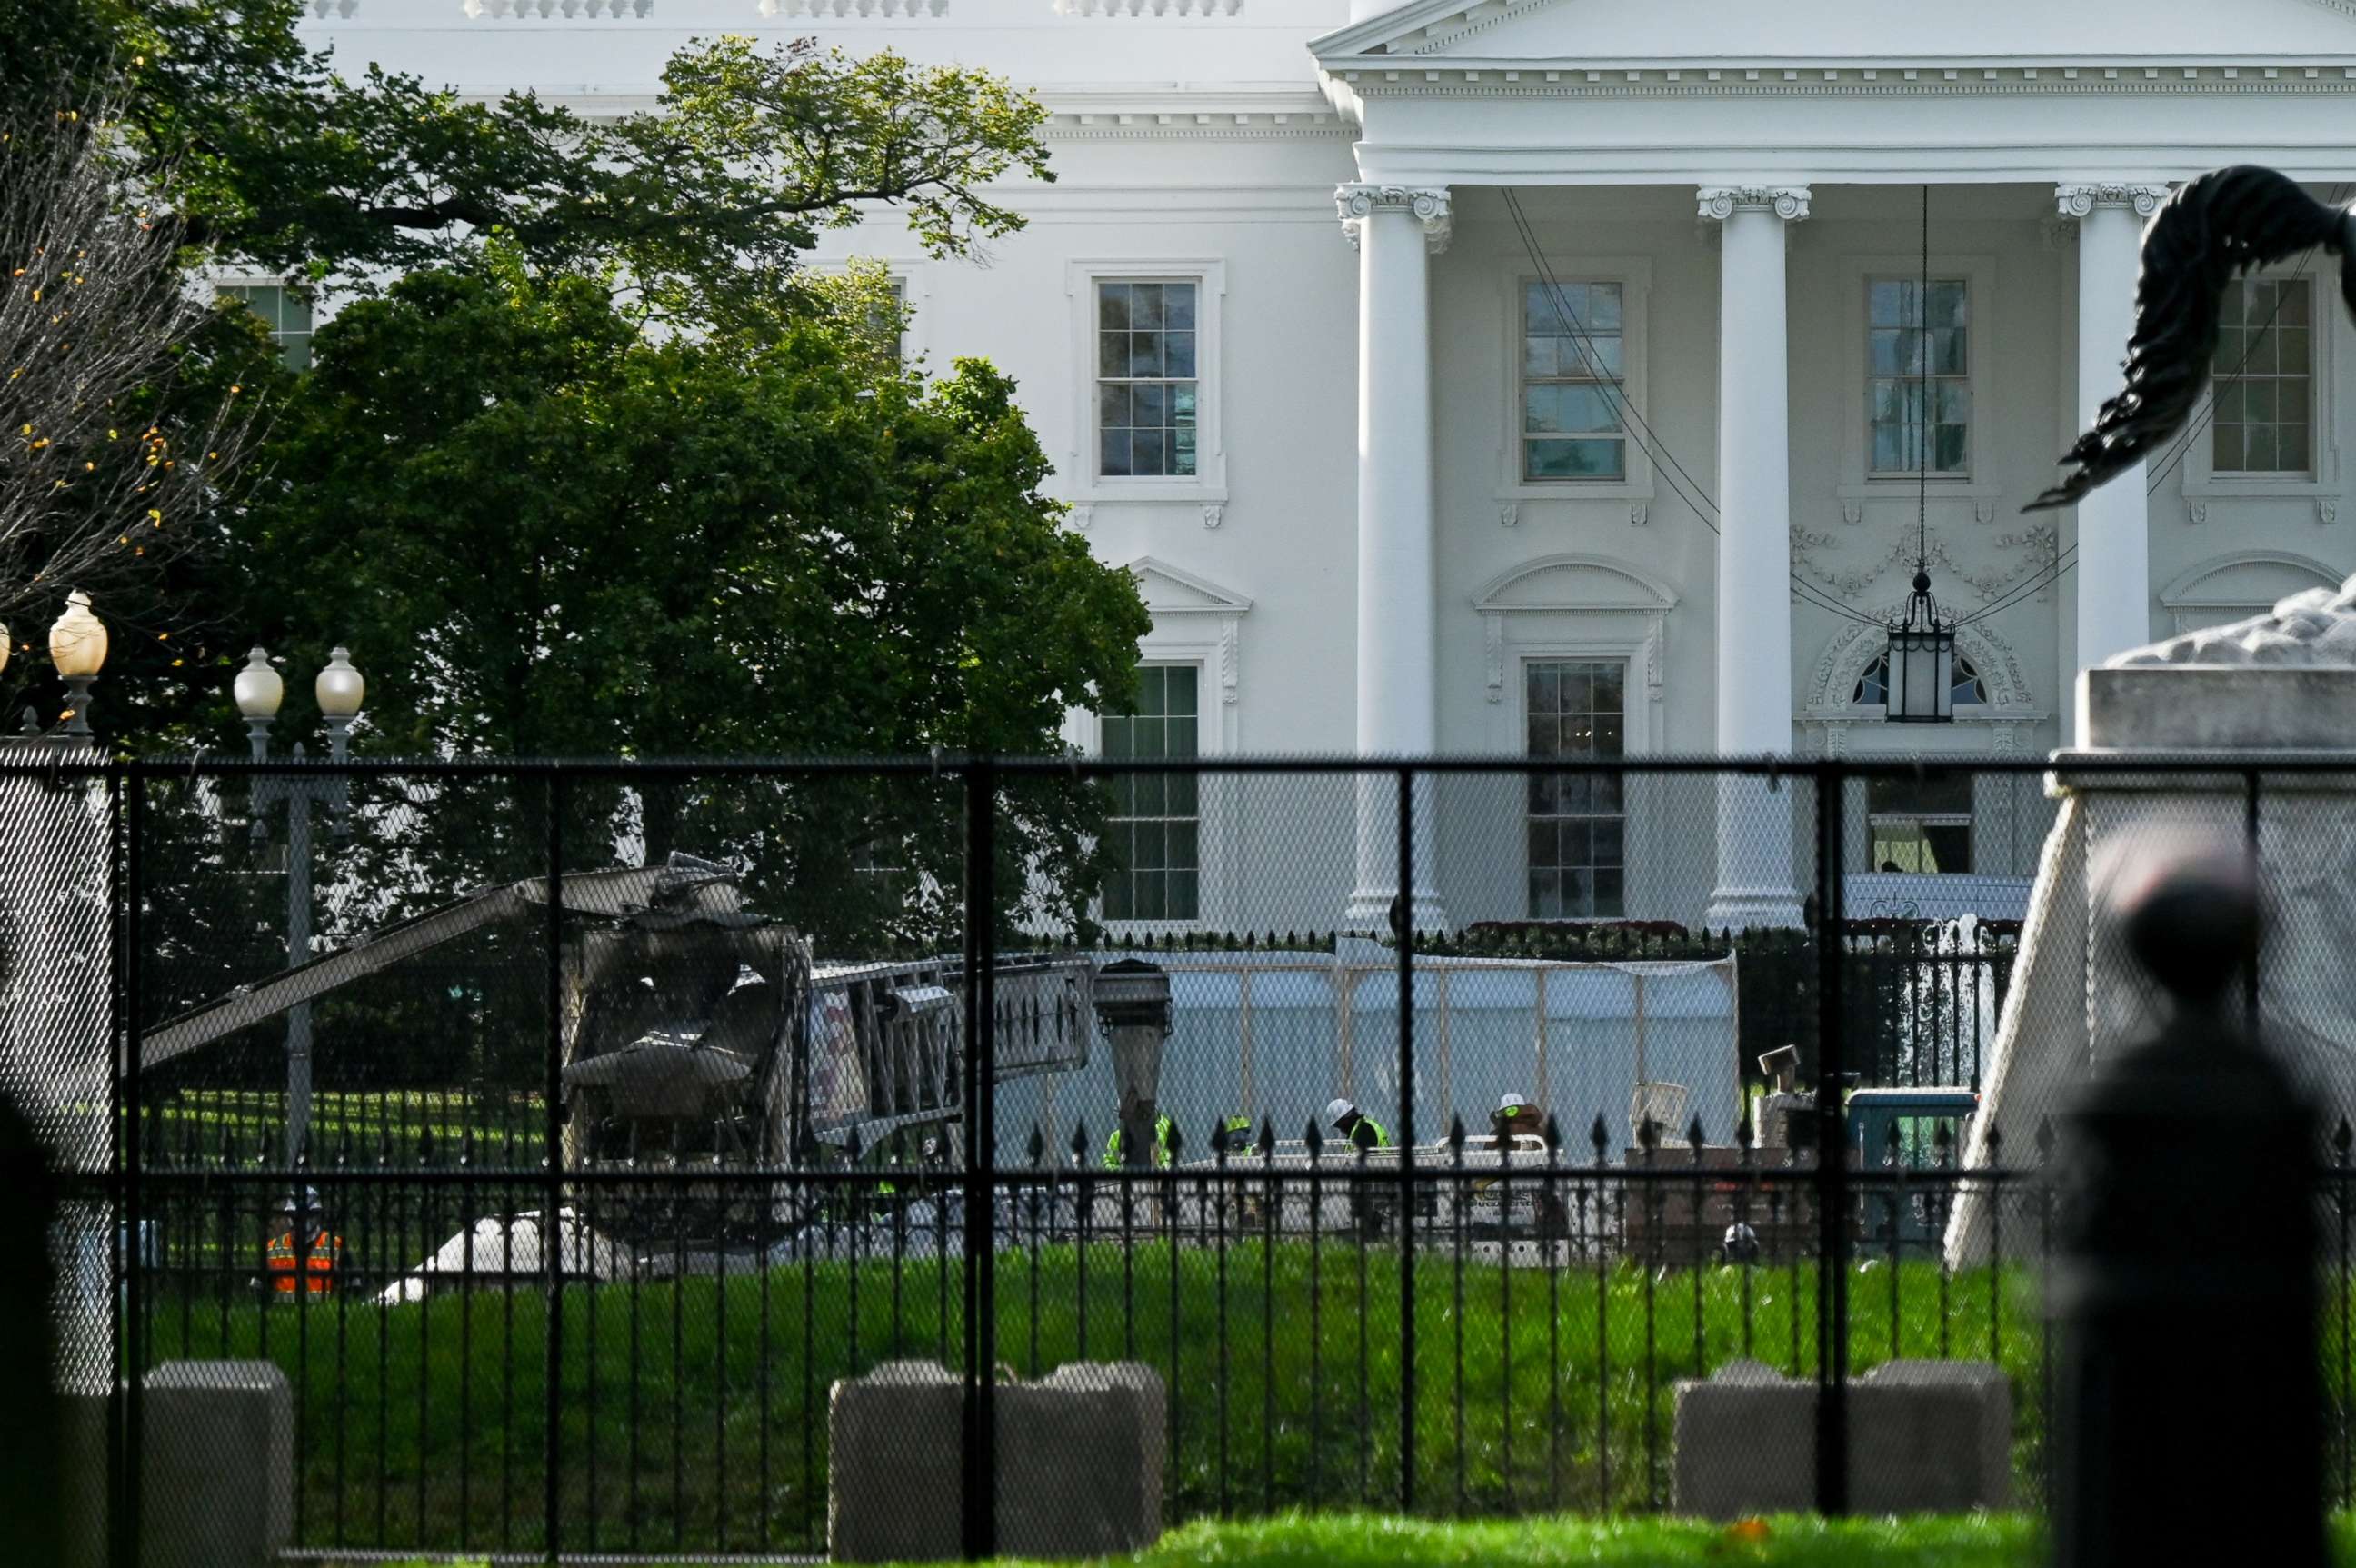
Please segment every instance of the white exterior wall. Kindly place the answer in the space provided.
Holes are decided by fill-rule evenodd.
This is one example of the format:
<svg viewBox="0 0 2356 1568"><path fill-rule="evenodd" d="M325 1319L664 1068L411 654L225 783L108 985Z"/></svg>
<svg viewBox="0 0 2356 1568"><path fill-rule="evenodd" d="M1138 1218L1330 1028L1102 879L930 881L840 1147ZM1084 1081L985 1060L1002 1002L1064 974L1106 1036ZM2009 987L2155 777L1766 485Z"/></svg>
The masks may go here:
<svg viewBox="0 0 2356 1568"><path fill-rule="evenodd" d="M1557 276L1629 280L1632 387L1651 426L1702 490L1719 496L1719 225L1695 221L1697 186L1804 188L1811 209L1787 226L1790 502L1794 572L1863 615L1887 615L1905 596L1916 525L1913 482L1863 478L1864 276L1918 268L1920 186L1931 184L1933 269L1972 278L1973 475L1932 485L1933 579L1943 603L1968 616L2076 542L2072 513L2019 515L2073 434L2080 392L2075 230L2056 212L2058 183L2166 183L2227 161L2270 162L2325 190L2356 177L2356 14L2323 0L1989 5L1901 16L1876 0L1763 7L1725 0L1424 1L1373 10L1341 0L1215 0L1212 15L1114 15L1099 1L920 0L917 15L771 16L749 0L323 0L315 32L351 71L366 58L483 94L526 84L591 113L645 104L665 56L693 36L735 30L989 67L1041 93L1058 183L1004 191L1032 224L970 262L926 261L888 217L829 240L818 262L881 255L909 279L913 346L935 366L980 355L1012 374L1094 551L1139 570L1157 620L1146 658L1199 663L1205 751L1346 753L1358 745L1358 262L1335 220L1334 187L1357 180L1448 191L1453 229L1430 263L1434 676L1441 750L1517 751L1522 744L1519 659L1533 654L1630 658L1630 750L1693 754L1718 749L1718 536L1641 460L1625 486L1540 488L1515 484L1516 278L1530 268L1498 188L1515 190ZM2318 278L2318 464L2311 480L2222 485L2206 474L2205 444L2150 497L2148 581L2142 583L2152 633L2224 619L2356 567L2341 499L2356 349L2326 266ZM1788 658L1796 753L2032 755L2062 742L2077 648L2075 574L2012 606L1964 640L1994 701L1950 729L1888 725L1847 699L1879 638L1795 597ZM1089 479L1087 281L1092 270L1201 276L1218 338L1201 481L1139 496ZM1353 791L1331 780L1236 783L1205 798L1203 924L1258 929L1332 927L1353 884ZM1437 886L1451 921L1522 914L1519 786L1452 781L1441 789ZM1698 919L1713 877L1709 790L1680 782L1632 796L1630 915ZM2045 818L2036 791L1982 788L1975 869L2027 875ZM1806 886L1814 850L1796 828L1794 874Z"/></svg>

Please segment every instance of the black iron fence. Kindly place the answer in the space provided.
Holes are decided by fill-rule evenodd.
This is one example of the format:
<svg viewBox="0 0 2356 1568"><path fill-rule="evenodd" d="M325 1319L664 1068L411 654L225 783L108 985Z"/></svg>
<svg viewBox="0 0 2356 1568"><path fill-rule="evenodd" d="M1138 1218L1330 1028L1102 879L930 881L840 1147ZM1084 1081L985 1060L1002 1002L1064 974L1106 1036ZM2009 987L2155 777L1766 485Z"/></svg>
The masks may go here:
<svg viewBox="0 0 2356 1568"><path fill-rule="evenodd" d="M798 1556L827 1549L830 1390L894 1360L933 1359L958 1380L967 1434L992 1433L996 1390L1080 1360L1142 1362L1164 1383L1167 1519L1355 1506L1463 1515L1692 1507L1678 1433L1682 1384L1780 1375L1815 1391L1807 1451L1759 1454L1827 1511L1849 1504L1849 1380L1895 1360L1985 1363L2008 1391L2007 1467L1994 1506L2044 1507L2053 1348L2043 1309L2058 1205L2037 998L2015 1007L2010 1079L1995 1065L1998 1005L2025 962L2019 904L1939 920L1850 921L1850 785L1925 769L1850 763L1093 763L976 759L899 764L358 765L312 866L273 862L247 807L250 780L294 765L5 763L0 786L27 802L5 845L10 1062L102 1225L79 1330L113 1361L117 1544L169 1524L141 1487L142 1376L181 1359L274 1361L293 1389L294 1543L304 1551ZM2295 874L2332 800L2316 768L2073 765L2058 834L2228 831ZM1111 1039L1090 1004L1100 963L1149 958L1171 976L1173 1011L1151 1146L1121 1148ZM2351 1501L2348 1133L2317 1160L2332 1475ZM2137 1021L2084 1004L2116 964L2081 885L2040 895L2045 942L2073 970L2083 1055ZM2336 971L2317 931L2277 933L2251 996L2273 1032L2303 1041ZM974 1552L992 1540L997 1452L969 1441L956 1477ZM1732 859L1742 907L1789 925L1709 936ZM317 918L310 961L287 969L283 915L300 897ZM2036 768L1992 762L1936 767L2019 785ZM1754 1058L1788 1045L1801 1076L1777 1084Z"/></svg>

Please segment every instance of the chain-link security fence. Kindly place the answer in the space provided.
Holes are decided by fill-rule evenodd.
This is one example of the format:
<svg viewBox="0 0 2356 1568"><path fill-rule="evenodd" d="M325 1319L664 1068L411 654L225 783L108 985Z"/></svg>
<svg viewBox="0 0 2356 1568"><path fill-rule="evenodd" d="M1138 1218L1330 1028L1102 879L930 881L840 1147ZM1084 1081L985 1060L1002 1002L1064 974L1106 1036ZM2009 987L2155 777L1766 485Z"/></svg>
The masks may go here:
<svg viewBox="0 0 2356 1568"><path fill-rule="evenodd" d="M955 1384L959 1433L991 1433L1000 1393L1081 1361L1141 1363L1162 1381L1159 1493L1164 1520L1363 1506L1442 1514L1711 1509L1725 1496L1841 1509L1861 1472L1852 1405L1878 1369L1987 1369L2004 1397L1981 1501L2042 1508L2054 1350L2043 1310L2060 1198L2048 1180L2053 1122L2073 1082L2145 1016L2098 916L2103 854L2189 832L2254 845L2286 910L2250 1001L2339 1117L2349 1103L2320 833L2337 834L2329 775L2089 766L2047 788L2039 766L1989 765L932 761L900 765L93 765L0 763L27 805L5 828L9 1069L79 1182L63 1300L120 1349L112 1394L67 1346L59 1386L108 1401L118 1547L174 1523L122 1456L142 1440L144 1376L180 1360L274 1361L293 1389L294 1542L304 1551L757 1556L827 1551L831 1390L892 1362L937 1362ZM2349 1501L2351 1308L2346 1133L2318 1155L2332 1474ZM1004 1503L1001 1444L973 1441L900 1489ZM1695 1384L1795 1391L1799 1437L1718 1414ZM1167 981L1166 1039L1108 1000L1141 963ZM986 1549L1001 1513L966 1506L962 1544Z"/></svg>

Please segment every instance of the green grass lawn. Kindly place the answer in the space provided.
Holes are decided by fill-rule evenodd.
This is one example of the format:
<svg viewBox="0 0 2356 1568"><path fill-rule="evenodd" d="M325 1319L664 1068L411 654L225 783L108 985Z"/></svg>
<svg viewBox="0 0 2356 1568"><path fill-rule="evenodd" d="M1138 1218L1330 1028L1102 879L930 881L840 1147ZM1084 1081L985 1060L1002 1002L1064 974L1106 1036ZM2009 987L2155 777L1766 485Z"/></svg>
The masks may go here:
<svg viewBox="0 0 2356 1568"><path fill-rule="evenodd" d="M562 1294L560 1439L567 1550L813 1550L823 1541L826 1403L830 1383L899 1356L956 1358L963 1335L958 1264L867 1262L792 1266L727 1280L572 1287ZM1075 1359L1141 1359L1163 1374L1178 1433L1170 1500L1173 1518L1387 1505L1399 1489L1398 1257L1393 1250L1280 1243L1180 1251L1174 1305L1168 1248L1101 1246L1001 1256L998 1276L999 1357L1014 1375L1034 1376ZM1416 1426L1418 1508L1460 1515L1665 1508L1670 1497L1673 1383L1747 1353L1782 1366L1814 1367L1814 1271L1505 1270L1428 1253L1419 1260ZM539 1545L547 1326L538 1293L484 1290L388 1308L354 1295L317 1307L155 1304L152 1358L265 1355L285 1367L297 1392L302 1542L439 1551ZM1944 1281L1933 1264L1908 1263L1892 1275L1885 1263L1853 1280L1851 1360L1858 1370L1903 1355L1992 1357L2013 1375L2020 1495L2036 1497L2041 1347L2032 1274L1976 1273Z"/></svg>
<svg viewBox="0 0 2356 1568"><path fill-rule="evenodd" d="M1103 1561L1106 1568L1453 1568L1472 1563L1551 1568L1570 1563L1597 1568L2040 1568L2046 1560L2040 1527L2021 1514L1831 1521L1785 1515L1726 1526L1672 1520L1601 1520L1547 1516L1498 1522L1442 1523L1374 1514L1289 1515L1237 1523L1200 1522L1173 1530L1153 1547L1132 1556ZM2333 1520L2334 1560L2356 1565L2356 1526L2344 1513ZM1000 1559L997 1568L1035 1568L1019 1560Z"/></svg>

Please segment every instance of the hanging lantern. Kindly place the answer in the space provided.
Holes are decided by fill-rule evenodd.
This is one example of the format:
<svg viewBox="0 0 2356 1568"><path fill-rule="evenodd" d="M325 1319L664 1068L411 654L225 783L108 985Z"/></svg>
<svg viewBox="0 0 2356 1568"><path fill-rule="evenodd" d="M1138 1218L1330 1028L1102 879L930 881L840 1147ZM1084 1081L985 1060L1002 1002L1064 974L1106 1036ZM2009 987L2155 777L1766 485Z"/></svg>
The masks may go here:
<svg viewBox="0 0 2356 1568"><path fill-rule="evenodd" d="M1954 621L1942 618L1931 591L1927 570L1917 569L1904 622L1890 624L1888 629L1887 719L1893 722L1953 723L1955 677L1955 629Z"/></svg>
<svg viewBox="0 0 2356 1568"><path fill-rule="evenodd" d="M1932 345L1930 321L1929 185L1922 187L1922 294L1918 296L1921 338L1918 353L1922 424L1916 435L1918 463L1918 564L1903 622L1888 626L1886 718L1896 723L1953 723L1955 659L1955 622L1942 618L1932 594L1927 564L1927 485L1933 433L1929 421Z"/></svg>

